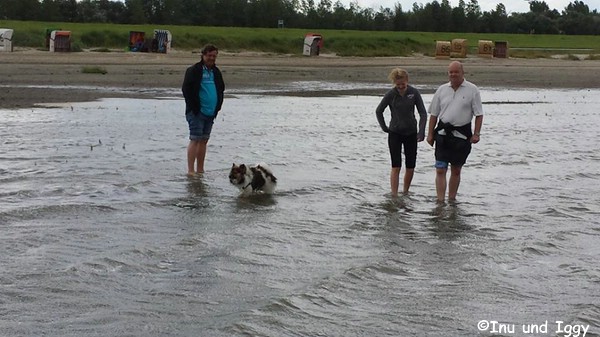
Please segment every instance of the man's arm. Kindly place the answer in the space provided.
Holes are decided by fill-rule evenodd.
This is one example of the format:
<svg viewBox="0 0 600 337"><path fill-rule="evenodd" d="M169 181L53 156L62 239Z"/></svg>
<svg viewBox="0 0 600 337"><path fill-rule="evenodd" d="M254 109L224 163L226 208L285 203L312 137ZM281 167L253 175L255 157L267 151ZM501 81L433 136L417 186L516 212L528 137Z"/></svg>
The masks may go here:
<svg viewBox="0 0 600 337"><path fill-rule="evenodd" d="M434 133L435 127L437 123L437 116L431 115L429 119L429 125L427 137L427 141L432 147L434 144L434 138L435 134Z"/></svg>
<svg viewBox="0 0 600 337"><path fill-rule="evenodd" d="M479 142L480 138L480 132L482 127L483 119L483 115L478 115L480 116L476 116L475 121L475 125L473 135L471 139L471 142L474 143L474 144Z"/></svg>

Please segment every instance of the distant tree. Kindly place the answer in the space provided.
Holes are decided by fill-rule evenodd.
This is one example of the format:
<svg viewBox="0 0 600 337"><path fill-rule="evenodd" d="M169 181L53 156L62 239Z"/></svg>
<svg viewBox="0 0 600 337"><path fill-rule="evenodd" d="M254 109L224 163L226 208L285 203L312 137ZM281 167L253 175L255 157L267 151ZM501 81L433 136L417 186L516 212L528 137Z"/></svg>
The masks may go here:
<svg viewBox="0 0 600 337"><path fill-rule="evenodd" d="M349 17L350 21L348 22L347 23L347 29L361 29L360 20L361 22L361 16L363 15L361 7L359 6L357 2L351 2L348 9Z"/></svg>
<svg viewBox="0 0 600 337"><path fill-rule="evenodd" d="M276 27L278 18L284 13L285 8L282 2L278 0L248 0L249 8L248 15L249 25L255 27ZM228 11L230 9L224 9Z"/></svg>
<svg viewBox="0 0 600 337"><path fill-rule="evenodd" d="M418 3L414 2L412 8L411 13L407 22L407 30L412 31L425 31L424 27L428 27L426 23L423 23L427 20L425 17L424 9L423 5Z"/></svg>
<svg viewBox="0 0 600 337"><path fill-rule="evenodd" d="M40 4L39 0L17 0L18 5L19 3L19 8L17 9L17 13L19 17L19 20L44 20L44 13L40 9Z"/></svg>
<svg viewBox="0 0 600 337"><path fill-rule="evenodd" d="M211 19L216 26L230 26L245 27L249 25L248 21L248 11L249 5L247 0L216 0L214 6L214 11Z"/></svg>
<svg viewBox="0 0 600 337"><path fill-rule="evenodd" d="M78 3L77 10L77 21L85 23L94 22L106 22L106 16L100 11L97 0L83 0Z"/></svg>
<svg viewBox="0 0 600 337"><path fill-rule="evenodd" d="M496 16L500 18L505 19L508 17L505 5L502 3L498 3L496 7L495 11L493 11Z"/></svg>
<svg viewBox="0 0 600 337"><path fill-rule="evenodd" d="M55 22L60 21L61 17L60 10L59 2L58 4L55 0L42 0L41 7L41 11L44 15L44 20L46 21Z"/></svg>
<svg viewBox="0 0 600 337"><path fill-rule="evenodd" d="M305 18L303 25L305 27L319 27L319 21L317 9L314 0L301 0L300 5L300 12Z"/></svg>
<svg viewBox="0 0 600 337"><path fill-rule="evenodd" d="M0 0L0 19L11 20L37 20L41 19L41 8L40 4L38 0Z"/></svg>
<svg viewBox="0 0 600 337"><path fill-rule="evenodd" d="M431 32L436 31L440 31L441 26L440 19L441 7L438 1L435 0L431 2L424 5L423 9L420 14L422 20L420 20L421 28L420 30Z"/></svg>
<svg viewBox="0 0 600 337"><path fill-rule="evenodd" d="M144 9L144 5L143 0L125 0L125 14L129 24L144 24L149 23L148 17ZM188 22L191 23L193 22Z"/></svg>
<svg viewBox="0 0 600 337"><path fill-rule="evenodd" d="M450 31L462 32L466 31L467 24L466 11L466 6L464 0L459 0L458 6L452 9L451 16L451 22Z"/></svg>
<svg viewBox="0 0 600 337"><path fill-rule="evenodd" d="M179 13L179 21L183 24L187 24L203 26L211 26L215 25L214 14L216 10L215 8L216 2L212 0L180 0ZM245 16L248 13L244 13Z"/></svg>
<svg viewBox="0 0 600 337"><path fill-rule="evenodd" d="M477 0L470 0L466 7L466 12L465 10L466 18L466 22L467 26L466 27L468 32L475 32L479 31L479 25L482 14L480 7Z"/></svg>
<svg viewBox="0 0 600 337"><path fill-rule="evenodd" d="M129 16L126 7L124 3L119 1L109 1L106 9L108 21L116 23L125 24L129 23Z"/></svg>
<svg viewBox="0 0 600 337"><path fill-rule="evenodd" d="M329 29L334 28L333 15L333 8L331 0L320 0L316 10L317 19L320 23L320 28L325 28Z"/></svg>
<svg viewBox="0 0 600 337"><path fill-rule="evenodd" d="M398 31L403 31L407 30L407 24L408 16L407 14L403 12L402 7L400 3L396 3L394 11L393 24L393 30Z"/></svg>
<svg viewBox="0 0 600 337"><path fill-rule="evenodd" d="M530 12L537 14L545 14L545 13L550 11L549 7L545 1L541 1L531 0L533 1L529 1L529 4Z"/></svg>
<svg viewBox="0 0 600 337"><path fill-rule="evenodd" d="M282 2L280 19L284 20L285 27L299 27L304 20L304 19L300 13L300 0L281 0Z"/></svg>
<svg viewBox="0 0 600 337"><path fill-rule="evenodd" d="M0 0L0 20L8 20L15 16L16 11L17 1L13 0Z"/></svg>
<svg viewBox="0 0 600 337"><path fill-rule="evenodd" d="M363 30L373 30L374 28L373 21L374 23L375 11L371 8L360 8L360 6L357 6L357 11L355 14L354 29Z"/></svg>
<svg viewBox="0 0 600 337"><path fill-rule="evenodd" d="M59 7L61 15L61 21L68 22L76 22L78 18L77 8L78 6L76 0L60 0L59 5Z"/></svg>
<svg viewBox="0 0 600 337"><path fill-rule="evenodd" d="M338 0L334 5L333 10L333 14L332 18L333 22L333 28L338 29L352 29L352 23L354 14L352 10L346 7Z"/></svg>
<svg viewBox="0 0 600 337"><path fill-rule="evenodd" d="M381 7L377 13L375 13L374 20L374 29L381 31L388 31L393 30L393 22L394 14L390 8L385 8Z"/></svg>
<svg viewBox="0 0 600 337"><path fill-rule="evenodd" d="M440 25L442 28L443 26L442 31L447 31L445 32L451 31L452 23L452 8L450 4L449 0L442 0L441 4L440 5L440 16L439 14Z"/></svg>
<svg viewBox="0 0 600 337"><path fill-rule="evenodd" d="M481 32L488 33L499 33L506 32L507 27L508 17L504 4L499 3L493 11L483 13L482 18Z"/></svg>
<svg viewBox="0 0 600 337"><path fill-rule="evenodd" d="M179 15L181 7L181 0L164 0L163 15L163 24L178 24L180 23L179 19ZM232 10L236 11L237 7L232 7Z"/></svg>
<svg viewBox="0 0 600 337"><path fill-rule="evenodd" d="M595 25L593 16L590 14L589 7L581 1L574 1L568 5L562 13L559 26L560 26L561 30L567 34L580 35L584 35L593 34Z"/></svg>
<svg viewBox="0 0 600 337"><path fill-rule="evenodd" d="M477 0L459 0L457 7L452 7L449 0L433 0L425 4L414 2L410 11L404 11L400 4L396 3L393 9L381 7L377 10L370 8L361 8L356 0L351 1L347 6L339 0L57 0L0 0L0 19L11 20L32 20L78 22L96 22L161 25L166 24L212 26L261 27L277 27L277 20L284 20L284 27L314 29L340 29L414 31L516 33L554 34L558 33L575 34L600 34L600 15L596 9L592 11L583 1L577 0L566 6L562 12L550 8L545 0L529 0L529 12L507 14L504 4L498 3L495 9L488 12L482 12Z"/></svg>
<svg viewBox="0 0 600 337"><path fill-rule="evenodd" d="M569 3L567 7L565 9L564 13L575 13L586 14L590 14L590 11L588 5L587 5L582 1L578 1L576 0L576 1Z"/></svg>
<svg viewBox="0 0 600 337"><path fill-rule="evenodd" d="M595 9L593 12L593 19L592 30L594 35L596 35L600 34L600 16Z"/></svg>
<svg viewBox="0 0 600 337"><path fill-rule="evenodd" d="M144 0L144 10L147 15L149 14L150 23L157 24L168 24L176 20L177 20L178 9L180 4L179 0Z"/></svg>

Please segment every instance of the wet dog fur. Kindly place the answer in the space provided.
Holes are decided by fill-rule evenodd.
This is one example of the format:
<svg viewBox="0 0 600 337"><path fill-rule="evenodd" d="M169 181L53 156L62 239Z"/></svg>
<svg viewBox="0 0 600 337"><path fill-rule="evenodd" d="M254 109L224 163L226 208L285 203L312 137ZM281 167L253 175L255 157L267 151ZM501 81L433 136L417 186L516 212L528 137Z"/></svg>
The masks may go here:
<svg viewBox="0 0 600 337"><path fill-rule="evenodd" d="M231 168L229 175L229 179L232 184L240 189L242 195L248 195L254 193L263 193L270 194L274 193L277 182L277 178L273 175L271 170L265 164L258 164L255 166L246 166L245 164L237 165L234 163Z"/></svg>

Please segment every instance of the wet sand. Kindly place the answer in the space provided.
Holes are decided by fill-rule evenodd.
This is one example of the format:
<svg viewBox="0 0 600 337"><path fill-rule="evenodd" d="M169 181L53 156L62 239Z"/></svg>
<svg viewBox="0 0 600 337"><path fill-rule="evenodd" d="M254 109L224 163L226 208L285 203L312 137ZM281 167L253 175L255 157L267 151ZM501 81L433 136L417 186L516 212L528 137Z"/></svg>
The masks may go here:
<svg viewBox="0 0 600 337"><path fill-rule="evenodd" d="M12 53L0 53L0 79L0 108L25 108L41 103L60 103L92 100L105 97L130 97L134 91L136 97L152 97L157 95L155 88L166 88L178 91L186 68L200 59L200 54L190 51L175 51L169 54L158 54L115 52L50 53L36 50L18 50ZM322 55L318 57L309 57L252 53L230 53L221 51L217 63L223 72L227 88L275 89L283 83L303 81L386 83L389 70L393 67L403 67L409 71L411 84L436 86L446 81L446 70L449 60L440 60L426 56L368 58ZM466 78L480 86L516 88L596 88L600 87L597 75L600 71L600 61L585 60L581 61L552 59L488 59L472 56L461 60L465 65ZM107 74L83 73L83 67L101 67ZM314 91L311 95L329 95L333 94ZM353 95L357 92L345 92Z"/></svg>

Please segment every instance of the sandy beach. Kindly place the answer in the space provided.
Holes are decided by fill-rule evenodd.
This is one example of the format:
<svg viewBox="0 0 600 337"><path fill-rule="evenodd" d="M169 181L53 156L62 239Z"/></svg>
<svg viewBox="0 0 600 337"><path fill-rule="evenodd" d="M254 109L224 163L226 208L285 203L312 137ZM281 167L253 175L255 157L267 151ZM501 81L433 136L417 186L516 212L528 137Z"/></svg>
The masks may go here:
<svg viewBox="0 0 600 337"><path fill-rule="evenodd" d="M52 53L35 50L18 50L12 53L0 53L0 79L0 108L16 109L30 107L39 103L49 103L87 101L105 97L130 97L133 89L137 97L152 97L156 93L151 88L167 88L179 90L186 67L200 60L200 53L189 51L175 51L169 54L109 52ZM275 89L282 83L300 81L386 83L386 77L391 67L403 67L409 71L411 84L437 86L446 81L446 70L449 60L441 60L425 56L368 58L322 55L318 57L308 57L251 53L231 53L221 51L217 63L224 75L227 88L246 88ZM597 76L600 71L600 61L585 60L579 61L555 59L488 59L471 56L461 60L465 65L466 78L480 86L516 88L596 88L600 86ZM83 67L99 67L106 70L106 74L84 73ZM315 95L323 95L323 92L309 92ZM98 88L111 88L111 90L98 90ZM347 94L356 94L356 92L343 92ZM325 95L336 94L329 92Z"/></svg>

